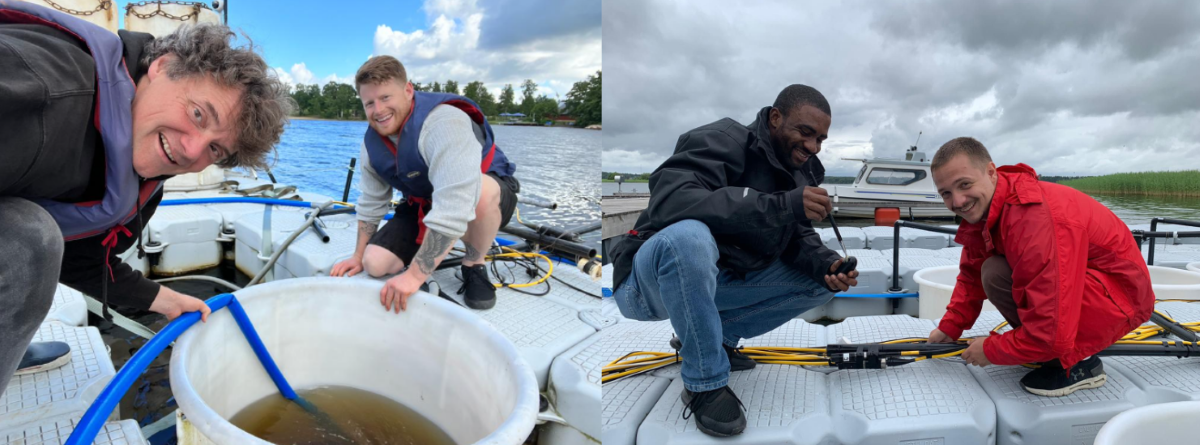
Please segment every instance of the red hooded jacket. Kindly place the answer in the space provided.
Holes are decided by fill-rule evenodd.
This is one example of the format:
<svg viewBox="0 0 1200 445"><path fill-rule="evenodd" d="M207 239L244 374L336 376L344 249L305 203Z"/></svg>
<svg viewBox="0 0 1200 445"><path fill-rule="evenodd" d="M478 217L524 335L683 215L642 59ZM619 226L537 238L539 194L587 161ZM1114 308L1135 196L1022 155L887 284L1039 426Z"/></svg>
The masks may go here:
<svg viewBox="0 0 1200 445"><path fill-rule="evenodd" d="M1059 359L1065 368L1106 348L1149 319L1154 303L1147 266L1127 226L1107 208L1085 194L1069 187L1038 181L1036 172L1026 164L998 167L998 182L984 222L960 225L955 241L964 246L957 283L939 330L955 339L975 323L986 297L980 279L982 262L994 255L1004 255L1013 272L1013 296L1022 326L1000 335L993 335L985 340L984 353L990 362L1000 365L1011 365Z"/></svg>

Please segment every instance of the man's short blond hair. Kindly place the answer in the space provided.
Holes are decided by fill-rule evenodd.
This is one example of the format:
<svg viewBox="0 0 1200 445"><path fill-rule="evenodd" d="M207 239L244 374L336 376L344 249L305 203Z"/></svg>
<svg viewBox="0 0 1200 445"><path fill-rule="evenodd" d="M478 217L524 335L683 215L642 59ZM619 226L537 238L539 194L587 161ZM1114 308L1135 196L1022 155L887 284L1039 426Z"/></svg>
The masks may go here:
<svg viewBox="0 0 1200 445"><path fill-rule="evenodd" d="M961 154L967 155L970 161L982 170L987 170L987 165L993 161L988 151L984 145L975 139L970 137L959 137L949 141L939 148L932 160L931 165L931 170L935 170L943 166Z"/></svg>
<svg viewBox="0 0 1200 445"><path fill-rule="evenodd" d="M408 82L406 71L404 67L398 60L391 56L383 55L371 58L360 67L355 76L355 87L358 91L363 84L379 84L395 78L402 86Z"/></svg>

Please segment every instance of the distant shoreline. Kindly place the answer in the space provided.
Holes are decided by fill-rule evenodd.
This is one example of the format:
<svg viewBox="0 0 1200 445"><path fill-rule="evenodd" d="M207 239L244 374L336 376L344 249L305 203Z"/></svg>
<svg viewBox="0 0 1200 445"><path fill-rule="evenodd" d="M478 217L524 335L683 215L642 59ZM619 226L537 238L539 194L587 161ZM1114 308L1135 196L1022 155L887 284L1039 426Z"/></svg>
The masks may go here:
<svg viewBox="0 0 1200 445"><path fill-rule="evenodd" d="M324 121L351 122L367 122L367 120L361 119L336 119L326 118L307 116L290 116L289 118L293 120L301 120Z"/></svg>

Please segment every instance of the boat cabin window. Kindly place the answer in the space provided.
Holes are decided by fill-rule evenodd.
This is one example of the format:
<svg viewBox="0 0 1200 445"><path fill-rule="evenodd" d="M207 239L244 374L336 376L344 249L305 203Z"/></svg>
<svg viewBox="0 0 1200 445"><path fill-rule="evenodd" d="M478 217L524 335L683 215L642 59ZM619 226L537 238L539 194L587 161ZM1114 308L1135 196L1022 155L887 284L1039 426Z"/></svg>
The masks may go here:
<svg viewBox="0 0 1200 445"><path fill-rule="evenodd" d="M854 182L857 183L861 183L864 175L867 169L867 165L864 165L860 170L858 173Z"/></svg>
<svg viewBox="0 0 1200 445"><path fill-rule="evenodd" d="M926 173L924 170L908 169L884 168L874 168L867 178L867 183L875 185L906 185L914 183L926 177Z"/></svg>

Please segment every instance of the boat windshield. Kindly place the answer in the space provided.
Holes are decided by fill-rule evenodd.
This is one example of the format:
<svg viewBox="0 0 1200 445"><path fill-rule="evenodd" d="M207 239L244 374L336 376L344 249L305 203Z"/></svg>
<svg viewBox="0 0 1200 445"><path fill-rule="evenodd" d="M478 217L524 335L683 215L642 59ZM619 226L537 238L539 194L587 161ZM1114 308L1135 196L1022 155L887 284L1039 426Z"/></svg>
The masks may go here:
<svg viewBox="0 0 1200 445"><path fill-rule="evenodd" d="M856 184L861 182L863 178L863 176L867 169L867 165L864 164L857 175L857 176L854 182L856 183Z"/></svg>

